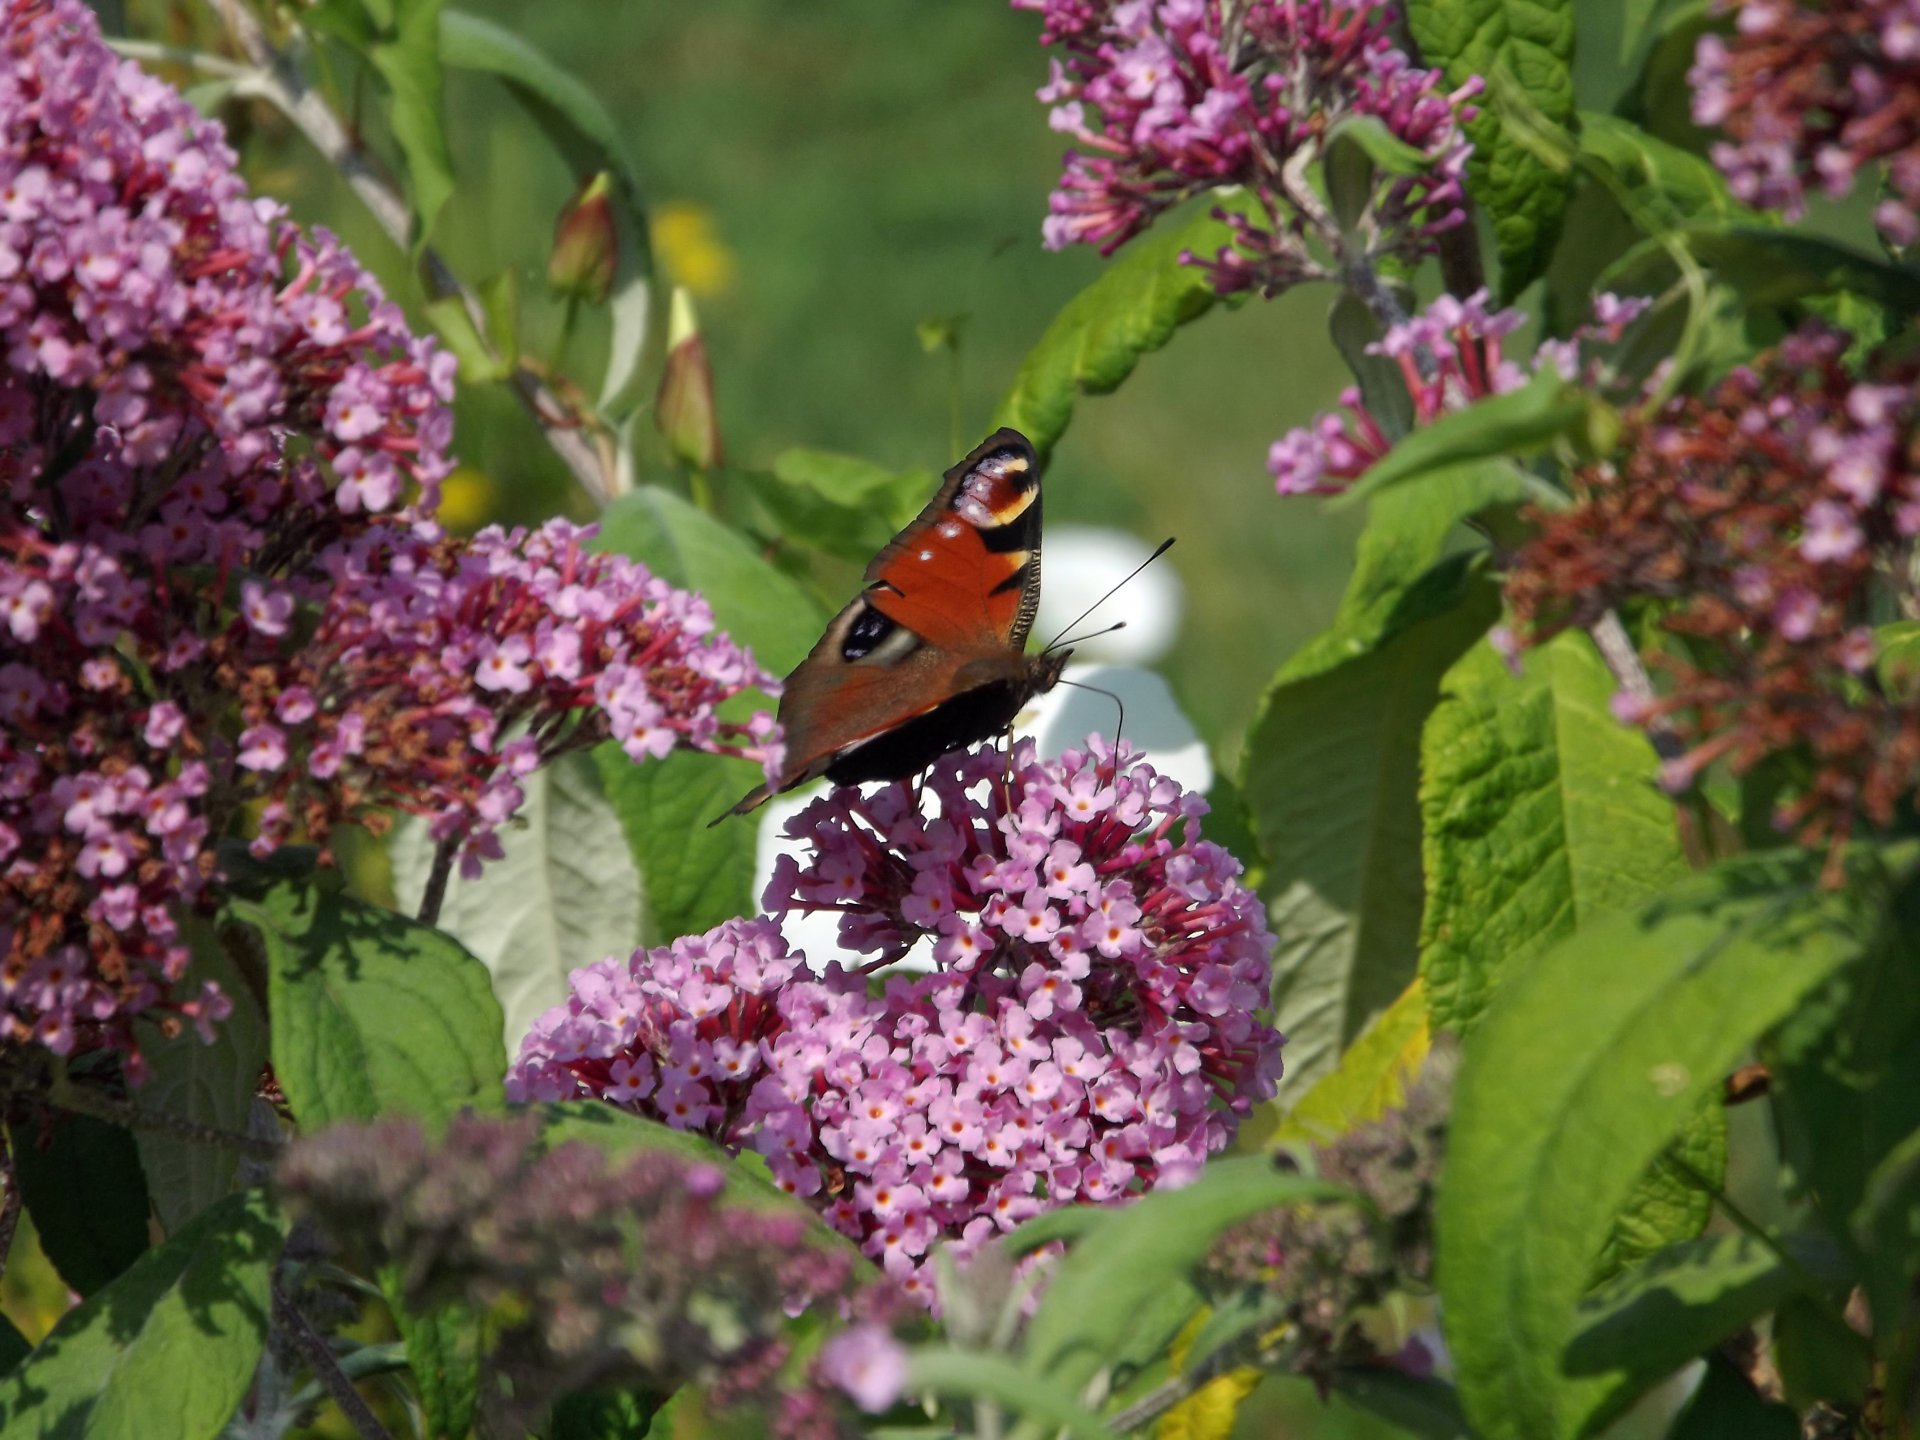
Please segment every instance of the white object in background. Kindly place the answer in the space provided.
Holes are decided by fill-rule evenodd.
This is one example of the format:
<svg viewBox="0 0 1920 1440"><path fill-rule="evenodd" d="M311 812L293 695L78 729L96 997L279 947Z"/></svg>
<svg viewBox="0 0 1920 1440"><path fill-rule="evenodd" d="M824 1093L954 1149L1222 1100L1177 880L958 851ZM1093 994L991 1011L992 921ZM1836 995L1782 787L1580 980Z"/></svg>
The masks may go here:
<svg viewBox="0 0 1920 1440"><path fill-rule="evenodd" d="M1046 527L1042 547L1042 601L1030 644L1035 648L1047 643L1152 554L1153 546L1128 532L1105 527L1062 525ZM1081 660L1126 665L1149 665L1167 652L1177 635L1183 600L1181 581L1165 556L1132 578L1105 605L1075 628L1092 631L1115 620L1125 620L1126 628L1088 640L1074 649Z"/></svg>

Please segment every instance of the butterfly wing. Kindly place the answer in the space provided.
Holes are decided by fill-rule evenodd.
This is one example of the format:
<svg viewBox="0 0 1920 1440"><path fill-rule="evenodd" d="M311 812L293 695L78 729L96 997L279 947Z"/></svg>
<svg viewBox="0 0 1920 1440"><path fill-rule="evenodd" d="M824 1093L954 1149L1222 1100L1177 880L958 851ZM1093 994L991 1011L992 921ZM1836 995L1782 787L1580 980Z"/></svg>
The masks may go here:
<svg viewBox="0 0 1920 1440"><path fill-rule="evenodd" d="M839 780L895 778L1005 722L1033 689L1023 649L1039 600L1040 497L1037 459L1026 437L1003 427L947 472L941 487L923 511L884 547L866 570L867 586L832 621L820 640L785 682L780 710L789 757L775 789L784 790L830 771ZM730 814L753 809L772 792L765 785L748 794ZM862 761L851 761L847 752L872 746ZM891 732L902 732L892 748L877 743Z"/></svg>

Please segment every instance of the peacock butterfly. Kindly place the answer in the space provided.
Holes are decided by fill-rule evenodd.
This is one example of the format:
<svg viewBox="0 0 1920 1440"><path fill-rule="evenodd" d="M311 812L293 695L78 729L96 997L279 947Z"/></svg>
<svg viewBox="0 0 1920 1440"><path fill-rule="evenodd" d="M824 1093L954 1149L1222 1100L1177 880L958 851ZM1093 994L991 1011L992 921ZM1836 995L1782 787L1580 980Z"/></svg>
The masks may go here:
<svg viewBox="0 0 1920 1440"><path fill-rule="evenodd" d="M866 587L832 621L819 641L786 680L778 712L786 737L786 761L776 783L756 786L726 814L748 813L771 797L824 774L838 784L900 779L921 771L939 756L1005 729L1029 699L1057 684L1071 650L1027 656L1023 649L1039 603L1041 503L1037 456L1028 440L1014 429L1001 428L945 473L942 486L924 510L880 551L865 572Z"/></svg>

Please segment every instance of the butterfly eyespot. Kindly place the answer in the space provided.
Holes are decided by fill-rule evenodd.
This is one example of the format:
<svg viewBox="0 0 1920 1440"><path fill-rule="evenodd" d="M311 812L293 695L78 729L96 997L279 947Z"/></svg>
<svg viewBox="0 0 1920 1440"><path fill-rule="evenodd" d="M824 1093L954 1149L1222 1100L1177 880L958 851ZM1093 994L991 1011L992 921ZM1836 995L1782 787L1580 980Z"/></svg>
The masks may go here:
<svg viewBox="0 0 1920 1440"><path fill-rule="evenodd" d="M870 607L862 611L849 626L841 648L841 655L844 660L852 661L868 655L897 628L896 623L877 610Z"/></svg>

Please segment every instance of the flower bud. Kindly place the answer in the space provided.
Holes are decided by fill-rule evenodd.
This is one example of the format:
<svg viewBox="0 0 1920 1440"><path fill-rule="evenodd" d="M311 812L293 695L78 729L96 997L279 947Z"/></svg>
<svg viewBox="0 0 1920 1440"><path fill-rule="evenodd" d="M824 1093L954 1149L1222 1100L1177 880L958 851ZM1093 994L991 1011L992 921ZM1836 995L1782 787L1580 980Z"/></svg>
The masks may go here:
<svg viewBox="0 0 1920 1440"><path fill-rule="evenodd" d="M668 338L668 353L655 407L656 424L676 459L698 470L708 470L723 460L723 448L717 422L712 374L688 290L676 287L673 295Z"/></svg>
<svg viewBox="0 0 1920 1440"><path fill-rule="evenodd" d="M555 294L600 304L608 300L618 260L618 237L610 201L611 177L604 171L593 176L561 213L556 223L554 243L548 266L548 284Z"/></svg>

